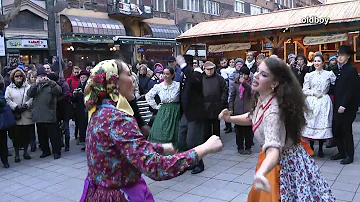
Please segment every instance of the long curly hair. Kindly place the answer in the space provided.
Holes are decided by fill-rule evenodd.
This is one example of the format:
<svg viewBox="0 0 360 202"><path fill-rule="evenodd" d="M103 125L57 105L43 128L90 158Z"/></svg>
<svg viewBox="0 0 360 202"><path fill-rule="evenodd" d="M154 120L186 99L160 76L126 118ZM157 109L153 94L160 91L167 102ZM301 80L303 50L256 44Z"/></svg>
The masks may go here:
<svg viewBox="0 0 360 202"><path fill-rule="evenodd" d="M302 91L300 84L291 70L283 61L277 58L268 58L263 61L266 65L271 73L274 77L274 81L279 82L279 85L274 89L274 93L279 105L280 121L284 122L286 130L286 139L290 138L296 143L300 143L301 132L306 123L305 119L304 114L308 109L305 103L305 97ZM251 116L255 109L260 94L256 92L254 95L254 101L253 106L250 112Z"/></svg>

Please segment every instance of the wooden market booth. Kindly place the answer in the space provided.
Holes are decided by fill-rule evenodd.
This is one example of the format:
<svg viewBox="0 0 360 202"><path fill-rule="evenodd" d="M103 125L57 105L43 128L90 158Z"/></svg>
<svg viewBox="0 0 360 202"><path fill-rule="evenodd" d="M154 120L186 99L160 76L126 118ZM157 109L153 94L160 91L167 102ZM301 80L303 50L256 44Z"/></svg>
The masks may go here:
<svg viewBox="0 0 360 202"><path fill-rule="evenodd" d="M269 13L225 19L214 20L200 23L178 37L177 41L181 42L181 52L185 53L190 46L194 44L206 44L207 54L207 59L212 61L218 63L220 57L239 57L246 58L246 52L250 50L267 55L275 54L282 58L286 59L288 54L292 53L308 55L309 52L321 51L324 55L326 60L332 55L336 55L337 50L339 45L346 44L352 46L357 53L353 55L353 64L360 70L360 0L355 1L306 7L291 9L281 10ZM316 17L324 22L328 19L328 24L304 22L307 17Z"/></svg>

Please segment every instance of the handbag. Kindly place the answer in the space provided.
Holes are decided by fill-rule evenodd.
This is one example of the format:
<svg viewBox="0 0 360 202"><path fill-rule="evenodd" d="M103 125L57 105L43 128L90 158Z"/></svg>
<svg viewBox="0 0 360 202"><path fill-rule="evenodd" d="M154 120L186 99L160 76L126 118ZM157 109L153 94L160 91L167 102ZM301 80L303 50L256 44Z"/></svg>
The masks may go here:
<svg viewBox="0 0 360 202"><path fill-rule="evenodd" d="M19 120L23 117L21 115L22 113L23 112L19 112L14 110L12 111L14 116L15 120ZM21 107L23 104L25 93L25 88L23 94L22 98L22 102Z"/></svg>
<svg viewBox="0 0 360 202"><path fill-rule="evenodd" d="M2 130L6 129L11 128L11 127L16 125L16 121L11 109L9 105L6 104L3 111L0 114L0 130Z"/></svg>

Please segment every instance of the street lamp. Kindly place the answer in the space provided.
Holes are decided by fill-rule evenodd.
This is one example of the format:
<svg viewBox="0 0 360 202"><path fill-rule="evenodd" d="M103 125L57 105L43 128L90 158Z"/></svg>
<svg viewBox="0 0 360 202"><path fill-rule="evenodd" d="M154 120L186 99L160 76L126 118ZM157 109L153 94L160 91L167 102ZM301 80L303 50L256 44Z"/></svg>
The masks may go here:
<svg viewBox="0 0 360 202"><path fill-rule="evenodd" d="M65 1L61 0L57 0L53 8L53 12L55 16L55 28L56 38L57 50L57 54L59 69L59 73L61 77L63 77L62 60L62 56L61 37L61 32L60 21L60 17L59 13L65 9L66 7L67 9L68 3Z"/></svg>

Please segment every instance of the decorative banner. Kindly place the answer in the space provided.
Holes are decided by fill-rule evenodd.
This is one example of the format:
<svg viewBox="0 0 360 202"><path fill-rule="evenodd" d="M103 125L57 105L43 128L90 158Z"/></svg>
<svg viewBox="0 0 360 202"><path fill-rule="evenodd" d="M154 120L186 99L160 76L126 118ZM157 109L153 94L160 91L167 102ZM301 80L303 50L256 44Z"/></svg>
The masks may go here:
<svg viewBox="0 0 360 202"><path fill-rule="evenodd" d="M25 39L12 39L6 41L6 45L8 49L47 49L48 47L48 45L47 40L43 40Z"/></svg>
<svg viewBox="0 0 360 202"><path fill-rule="evenodd" d="M317 45L331 43L345 41L348 39L348 35L345 33L343 34L339 34L328 36L323 36L309 37L305 37L303 40L303 44L306 45Z"/></svg>
<svg viewBox="0 0 360 202"><path fill-rule="evenodd" d="M208 48L208 52L211 53L226 52L230 51L245 50L249 50L251 48L251 44L249 43L229 43L231 44L214 45L210 45Z"/></svg>

